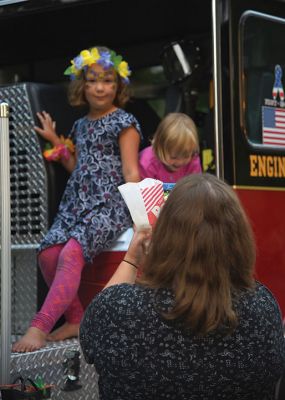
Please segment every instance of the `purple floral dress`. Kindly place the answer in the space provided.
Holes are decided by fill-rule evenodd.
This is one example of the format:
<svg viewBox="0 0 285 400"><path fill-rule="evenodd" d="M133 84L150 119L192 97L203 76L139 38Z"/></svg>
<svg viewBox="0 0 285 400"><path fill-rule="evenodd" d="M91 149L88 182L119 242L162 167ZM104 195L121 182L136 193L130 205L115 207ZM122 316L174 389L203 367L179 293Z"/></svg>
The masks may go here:
<svg viewBox="0 0 285 400"><path fill-rule="evenodd" d="M130 227L132 223L129 212L117 187L124 183L118 139L120 134L123 129L133 126L137 129L141 138L141 130L138 122L133 115L128 113L121 109L117 110L97 120L91 120L86 117L81 118L74 123L70 136L76 145L78 157L77 164L69 179L53 224L40 246L39 251L52 245L66 242L69 238L74 238L81 244L86 261L91 262L94 256L110 246L124 230Z"/></svg>

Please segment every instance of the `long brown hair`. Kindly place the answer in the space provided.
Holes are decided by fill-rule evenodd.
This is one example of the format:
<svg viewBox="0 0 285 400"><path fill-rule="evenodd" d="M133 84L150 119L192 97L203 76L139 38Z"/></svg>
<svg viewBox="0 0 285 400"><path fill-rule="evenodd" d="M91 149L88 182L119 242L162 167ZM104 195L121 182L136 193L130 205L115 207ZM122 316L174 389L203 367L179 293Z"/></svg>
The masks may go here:
<svg viewBox="0 0 285 400"><path fill-rule="evenodd" d="M181 179L175 186L164 205L154 230L149 253L139 283L154 288L159 288L163 287L172 289L175 299L173 308L168 312L163 314L165 318L181 321L184 326L191 328L196 334L205 334L221 326L233 330L237 323L237 317L233 303L233 296L242 290L254 287L253 271L255 260L255 246L251 227L244 211L233 189L223 181L210 174L194 174Z"/></svg>
<svg viewBox="0 0 285 400"><path fill-rule="evenodd" d="M85 82L86 84L85 78L85 74L83 70L78 78L70 82L68 89L68 97L69 103L73 106L83 106L88 105L85 96L84 92ZM127 84L124 83L122 79L116 71L117 85L117 90L115 99L114 104L116 107L123 108L128 101L130 96ZM97 46L98 52L111 52L107 47Z"/></svg>

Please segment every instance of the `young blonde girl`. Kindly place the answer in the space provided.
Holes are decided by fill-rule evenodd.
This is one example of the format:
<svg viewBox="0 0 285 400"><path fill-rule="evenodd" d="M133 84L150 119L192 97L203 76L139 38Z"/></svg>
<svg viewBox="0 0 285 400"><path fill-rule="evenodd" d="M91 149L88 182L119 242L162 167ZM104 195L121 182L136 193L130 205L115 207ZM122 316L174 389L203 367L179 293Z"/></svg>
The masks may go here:
<svg viewBox="0 0 285 400"><path fill-rule="evenodd" d="M174 183L184 176L189 174L202 172L199 154L199 144L197 130L195 123L190 117L183 113L169 113L160 123L154 135L151 146L144 149L140 152L139 160L140 172L142 178L148 177L160 180L167 183Z"/></svg>
<svg viewBox="0 0 285 400"><path fill-rule="evenodd" d="M27 332L19 341L14 344L12 350L16 352L34 351L44 346L47 340L61 340L78 335L78 327L83 314L83 310L77 295L82 269L87 262L91 262L95 255L111 245L122 232L132 225L131 219L117 187L127 181L139 181L138 152L141 134L139 125L134 116L126 112L122 108L128 99L127 88L130 72L127 63L113 51L102 46L81 51L64 73L72 78L69 95L70 103L75 106L87 104L89 108L87 115L75 122L68 140L64 140L55 133L55 122L46 111L37 114L42 126L34 129L46 140L50 142L53 148L44 153L48 161L58 161L71 173L56 216L53 224L40 246L38 260L42 273L49 287L49 291L41 310L35 315ZM64 314L66 323L57 330L49 334L56 322ZM70 138L76 146L74 151Z"/></svg>

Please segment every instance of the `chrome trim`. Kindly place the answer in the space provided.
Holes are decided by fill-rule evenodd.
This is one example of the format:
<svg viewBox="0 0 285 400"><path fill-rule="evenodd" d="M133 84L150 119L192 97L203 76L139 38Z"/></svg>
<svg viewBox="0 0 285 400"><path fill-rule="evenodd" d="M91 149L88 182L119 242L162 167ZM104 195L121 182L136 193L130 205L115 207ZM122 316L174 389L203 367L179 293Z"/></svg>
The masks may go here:
<svg viewBox="0 0 285 400"><path fill-rule="evenodd" d="M9 107L7 103L1 103L0 108L0 171L1 193L1 354L1 360L0 383L10 383L10 369L11 347L11 221L10 216L11 212L10 199L10 157L9 134Z"/></svg>
<svg viewBox="0 0 285 400"><path fill-rule="evenodd" d="M222 79L221 50L221 4L219 0L212 0L212 33L213 43L213 79L214 101L214 118L215 140L215 152L216 174L219 178L224 178L223 148L223 134L222 111Z"/></svg>

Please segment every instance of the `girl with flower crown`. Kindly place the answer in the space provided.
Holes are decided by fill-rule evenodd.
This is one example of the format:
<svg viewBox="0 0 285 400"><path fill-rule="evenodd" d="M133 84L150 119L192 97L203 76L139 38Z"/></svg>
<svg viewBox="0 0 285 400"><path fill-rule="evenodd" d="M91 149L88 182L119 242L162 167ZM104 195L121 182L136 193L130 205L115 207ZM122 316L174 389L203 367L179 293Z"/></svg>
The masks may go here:
<svg viewBox="0 0 285 400"><path fill-rule="evenodd" d="M84 50L72 60L70 65L65 72L72 80L69 89L69 100L71 105L77 106L86 104L90 107L87 115L75 122L67 141L57 135L55 129L55 122L49 114L44 111L37 114L42 126L34 129L54 147L43 154L48 160L59 161L71 173L54 222L39 248L38 261L43 275L49 287L49 291L41 310L35 315L27 332L11 349L15 352L23 352L34 351L44 346L47 340L61 340L79 335L78 330L83 310L77 295L82 269L87 262L91 262L95 255L111 245L121 233L131 226L131 218L117 187L125 182L135 182L140 180L138 164L138 153L141 136L140 126L133 115L125 112L122 108L128 99L127 88L130 72L128 65L119 55L105 47L94 47L88 50ZM50 334L53 326L63 313L67 322Z"/></svg>

